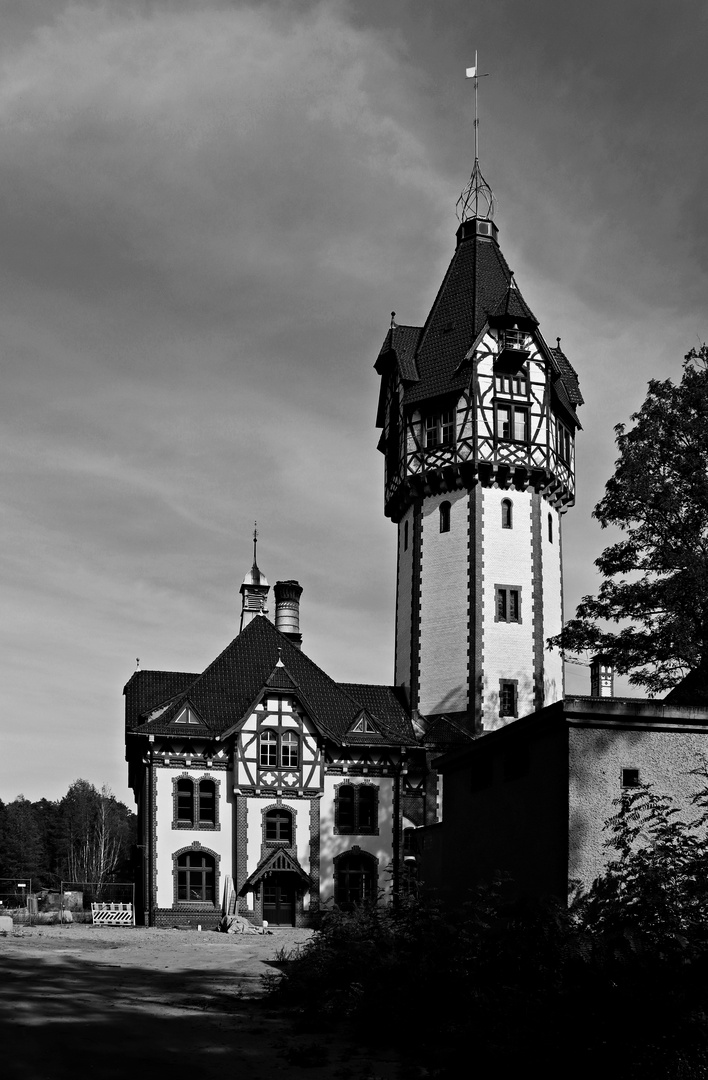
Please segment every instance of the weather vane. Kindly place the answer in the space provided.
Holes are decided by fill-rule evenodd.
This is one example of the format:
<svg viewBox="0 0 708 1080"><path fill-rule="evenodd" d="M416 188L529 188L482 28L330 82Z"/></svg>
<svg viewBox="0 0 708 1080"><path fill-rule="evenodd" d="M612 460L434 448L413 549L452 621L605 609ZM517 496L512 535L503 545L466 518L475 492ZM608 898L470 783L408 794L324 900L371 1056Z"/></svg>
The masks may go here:
<svg viewBox="0 0 708 1080"><path fill-rule="evenodd" d="M466 69L466 77L473 79L474 85L474 165L470 179L466 187L458 199L456 209L458 219L461 223L474 218L492 219L495 211L495 200L492 190L482 175L479 165L479 148L478 131L479 127L478 106L478 81L480 77L487 77L489 73L479 74L478 69L477 53L475 50L475 66Z"/></svg>

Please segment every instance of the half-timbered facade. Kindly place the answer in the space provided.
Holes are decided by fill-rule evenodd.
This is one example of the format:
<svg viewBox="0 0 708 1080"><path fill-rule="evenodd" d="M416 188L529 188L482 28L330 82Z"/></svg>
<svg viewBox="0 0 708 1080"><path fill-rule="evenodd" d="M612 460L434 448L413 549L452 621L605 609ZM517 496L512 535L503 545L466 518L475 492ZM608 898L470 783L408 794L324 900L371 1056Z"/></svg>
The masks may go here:
<svg viewBox="0 0 708 1080"><path fill-rule="evenodd" d="M424 763L406 707L391 687L334 683L299 647L299 630L293 619L293 581L277 584L282 600L275 619L289 630L284 634L262 611L246 621L240 633L203 673L136 672L126 686L126 741L130 780L138 806L141 860L141 907L147 924L169 926L214 926L221 918L223 906L257 924L306 925L328 901L348 905L365 898L390 897L400 882L405 828L421 823L421 813L405 814L424 799Z"/></svg>

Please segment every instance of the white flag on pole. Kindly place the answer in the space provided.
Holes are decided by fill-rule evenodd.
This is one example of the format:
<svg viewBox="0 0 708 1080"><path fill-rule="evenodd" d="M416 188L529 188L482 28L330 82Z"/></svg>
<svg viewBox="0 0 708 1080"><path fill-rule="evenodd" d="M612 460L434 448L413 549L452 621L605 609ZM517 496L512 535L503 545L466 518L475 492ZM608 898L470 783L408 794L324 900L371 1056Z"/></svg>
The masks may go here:
<svg viewBox="0 0 708 1080"><path fill-rule="evenodd" d="M466 78L475 78L477 69L475 65L475 67L467 68L466 71Z"/></svg>

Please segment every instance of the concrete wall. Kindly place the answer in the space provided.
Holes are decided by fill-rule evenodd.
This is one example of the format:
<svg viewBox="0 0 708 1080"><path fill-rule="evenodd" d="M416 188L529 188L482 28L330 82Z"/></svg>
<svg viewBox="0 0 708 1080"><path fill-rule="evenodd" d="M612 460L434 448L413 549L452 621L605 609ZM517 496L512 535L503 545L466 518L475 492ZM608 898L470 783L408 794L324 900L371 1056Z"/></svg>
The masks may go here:
<svg viewBox="0 0 708 1080"><path fill-rule="evenodd" d="M702 762L702 756L708 752L708 732L609 727L571 727L569 734L569 839L568 866L569 876L590 884L601 872L611 856L603 845L608 835L603 827L608 818L618 811L615 802L621 795L621 776L623 768L639 768L640 781L653 784L657 792L671 794L681 807L686 818L695 817L695 808L691 807L691 795L704 785L700 779L689 774Z"/></svg>

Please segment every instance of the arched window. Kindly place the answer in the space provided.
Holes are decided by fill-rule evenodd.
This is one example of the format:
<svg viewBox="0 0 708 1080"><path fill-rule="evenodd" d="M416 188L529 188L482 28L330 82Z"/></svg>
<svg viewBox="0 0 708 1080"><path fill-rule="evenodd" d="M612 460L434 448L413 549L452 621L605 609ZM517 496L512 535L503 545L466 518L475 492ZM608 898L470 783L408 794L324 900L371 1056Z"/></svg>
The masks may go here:
<svg viewBox="0 0 708 1080"><path fill-rule="evenodd" d="M291 812L282 808L268 810L265 815L265 840L268 842L277 842L291 844L293 840L293 816Z"/></svg>
<svg viewBox="0 0 708 1080"><path fill-rule="evenodd" d="M513 526L513 507L512 500L508 499L503 499L501 504L502 518L502 528L511 529Z"/></svg>
<svg viewBox="0 0 708 1080"><path fill-rule="evenodd" d="M552 515L550 512L548 515L548 539L550 543L553 543L553 520Z"/></svg>
<svg viewBox="0 0 708 1080"><path fill-rule="evenodd" d="M216 820L216 790L214 781L204 779L199 782L199 819L200 823L209 824L215 824Z"/></svg>
<svg viewBox="0 0 708 1080"><path fill-rule="evenodd" d="M284 732L281 737L281 767L286 768L297 768L299 764L299 740L297 735L292 732Z"/></svg>
<svg viewBox="0 0 708 1080"><path fill-rule="evenodd" d="M215 861L213 856L201 850L192 850L181 854L177 858L177 900L183 902L190 902L215 903Z"/></svg>
<svg viewBox="0 0 708 1080"><path fill-rule="evenodd" d="M260 766L272 768L277 766L277 759L278 737L276 733L267 729L260 734Z"/></svg>
<svg viewBox="0 0 708 1080"><path fill-rule="evenodd" d="M335 903L344 908L350 908L365 901L376 899L378 862L373 855L355 849L350 852L345 853L335 859Z"/></svg>
<svg viewBox="0 0 708 1080"><path fill-rule="evenodd" d="M441 533L450 532L450 519L451 505L449 501L445 501L440 504L439 510L440 530Z"/></svg>
<svg viewBox="0 0 708 1080"><path fill-rule="evenodd" d="M194 785L192 780L188 779L181 779L177 781L177 822L194 822Z"/></svg>

